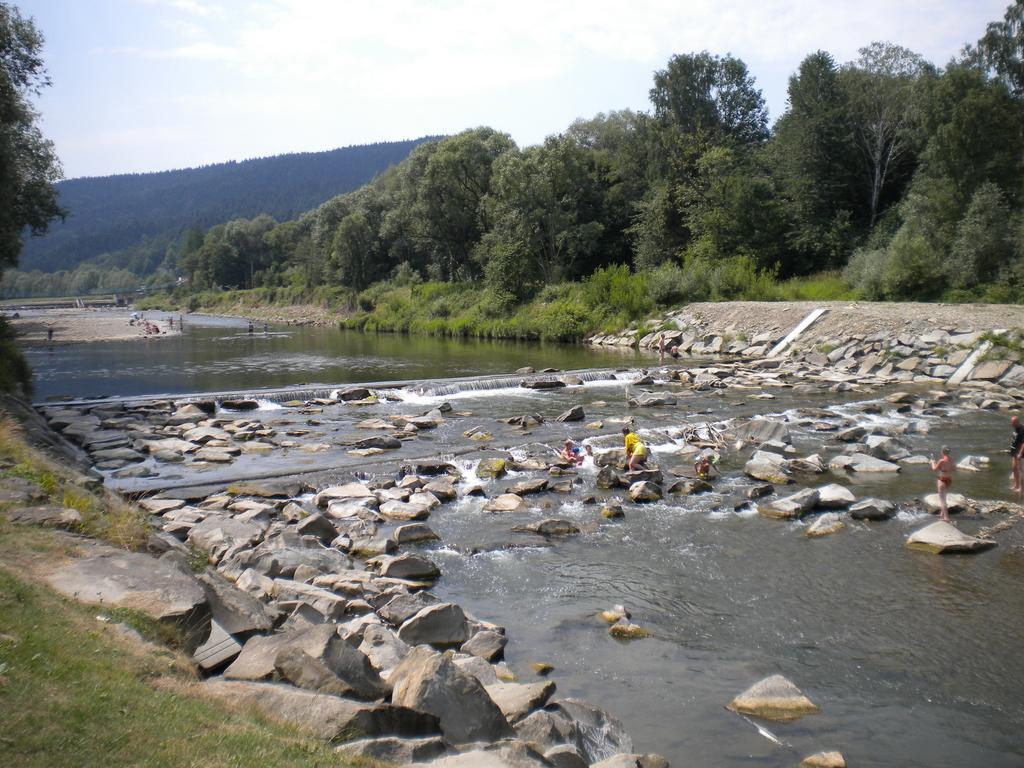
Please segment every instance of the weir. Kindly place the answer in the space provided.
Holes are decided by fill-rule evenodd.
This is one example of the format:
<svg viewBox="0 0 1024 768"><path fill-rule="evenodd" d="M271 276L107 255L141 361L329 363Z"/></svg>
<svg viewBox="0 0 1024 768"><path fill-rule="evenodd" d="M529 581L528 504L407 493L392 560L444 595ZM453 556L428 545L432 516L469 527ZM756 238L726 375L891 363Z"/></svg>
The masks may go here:
<svg viewBox="0 0 1024 768"><path fill-rule="evenodd" d="M624 382L636 380L642 375L641 369L584 369L557 372L496 376L475 376L423 381L408 380L331 384L315 384L269 389L257 389L196 393L171 393L35 402L34 407L85 406L107 403L142 403L168 399L184 403L205 401L244 400L259 400L278 404L294 400L330 399L333 393L356 387L385 390L404 390L416 395L441 397L470 392L519 388L522 382L548 381L565 377L574 377L586 383L619 379Z"/></svg>

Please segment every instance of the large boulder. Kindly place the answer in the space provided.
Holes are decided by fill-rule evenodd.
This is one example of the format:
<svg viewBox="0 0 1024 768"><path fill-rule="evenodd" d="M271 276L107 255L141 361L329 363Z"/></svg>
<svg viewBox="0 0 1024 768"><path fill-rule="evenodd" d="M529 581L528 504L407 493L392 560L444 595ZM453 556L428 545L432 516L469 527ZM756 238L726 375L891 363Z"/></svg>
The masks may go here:
<svg viewBox="0 0 1024 768"><path fill-rule="evenodd" d="M844 509L855 503L856 499L852 492L844 486L836 483L832 483L821 487L818 490L819 497L817 503L817 508L822 509Z"/></svg>
<svg viewBox="0 0 1024 768"><path fill-rule="evenodd" d="M765 481L770 483L783 485L794 482L787 468L786 460L780 455L764 451L757 451L745 465L744 470L745 474L752 478Z"/></svg>
<svg viewBox="0 0 1024 768"><path fill-rule="evenodd" d="M805 489L795 494L766 503L758 505L758 513L765 517L780 519L799 519L812 510L818 502L820 493L815 489Z"/></svg>
<svg viewBox="0 0 1024 768"><path fill-rule="evenodd" d="M758 444L770 441L777 441L790 444L791 438L788 426L785 421L765 418L756 418L737 426L733 431L736 438L752 444Z"/></svg>
<svg viewBox="0 0 1024 768"><path fill-rule="evenodd" d="M330 501L338 499L355 499L371 497L375 497L375 493L363 484L357 482L353 482L338 486L331 486L320 491L315 498L315 503L321 507L326 507Z"/></svg>
<svg viewBox="0 0 1024 768"><path fill-rule="evenodd" d="M488 500L483 507L484 511L489 512L513 512L518 510L526 505L522 497L514 493L505 493Z"/></svg>
<svg viewBox="0 0 1024 768"><path fill-rule="evenodd" d="M263 603L225 579L212 570L196 575L196 579L202 584L214 619L230 635L242 635L253 632L266 632L273 628L273 618Z"/></svg>
<svg viewBox="0 0 1024 768"><path fill-rule="evenodd" d="M849 513L852 519L861 520L884 520L893 517L896 513L896 506L892 502L875 498L868 498L849 507Z"/></svg>
<svg viewBox="0 0 1024 768"><path fill-rule="evenodd" d="M553 694L556 687L554 682L550 681L529 684L507 683L498 683L484 687L488 694L497 705L510 724L515 723L525 717L533 710L544 706Z"/></svg>
<svg viewBox="0 0 1024 768"><path fill-rule="evenodd" d="M506 472L506 460L502 458L484 458L478 464L475 473L480 479L496 479L502 477Z"/></svg>
<svg viewBox="0 0 1024 768"><path fill-rule="evenodd" d="M888 473L899 472L900 468L898 464L863 453L855 453L849 457L849 462L845 469L859 473Z"/></svg>
<svg viewBox="0 0 1024 768"><path fill-rule="evenodd" d="M581 405L576 405L558 416L555 421L562 422L570 422L581 421L586 418L584 409Z"/></svg>
<svg viewBox="0 0 1024 768"><path fill-rule="evenodd" d="M279 676L300 688L342 696L349 696L360 699L373 700L383 698L387 692L387 688L365 654L350 645L335 634L330 645L328 659L315 658L297 647L287 647L278 653L275 659L275 670Z"/></svg>
<svg viewBox="0 0 1024 768"><path fill-rule="evenodd" d="M201 693L231 706L254 709L271 720L292 725L300 730L329 741L346 738L356 732L367 736L390 735L413 737L436 735L440 730L437 716L396 705L364 703L330 695L301 690L290 685L260 682L237 681L215 678L207 681L201 686Z"/></svg>
<svg viewBox="0 0 1024 768"><path fill-rule="evenodd" d="M996 540L971 536L962 532L950 523L938 521L916 531L907 539L906 544L908 548L926 551L937 554L974 552L986 549L996 545Z"/></svg>
<svg viewBox="0 0 1024 768"><path fill-rule="evenodd" d="M513 734L504 715L475 677L459 669L445 656L425 646L419 646L411 651L393 672L389 681L393 684L392 702L396 705L431 714L439 719L443 735L454 744L478 741L493 741Z"/></svg>
<svg viewBox="0 0 1024 768"><path fill-rule="evenodd" d="M411 646L423 644L440 645L444 646L464 643L468 637L468 629L465 614L458 605L450 603L439 603L422 609L402 624L398 633L399 639Z"/></svg>
<svg viewBox="0 0 1024 768"><path fill-rule="evenodd" d="M663 493L661 487L654 483L646 481L642 481L631 484L628 491L630 499L640 503L657 501L663 498Z"/></svg>
<svg viewBox="0 0 1024 768"><path fill-rule="evenodd" d="M389 680L391 673L410 650L408 646L398 638L396 634L384 626L371 624L364 629L359 650L366 655L373 667L379 672L382 679Z"/></svg>
<svg viewBox="0 0 1024 768"><path fill-rule="evenodd" d="M382 563L380 571L382 576L391 578L408 579L423 579L432 580L440 576L440 570L434 562L424 556L409 553L395 557L388 558Z"/></svg>
<svg viewBox="0 0 1024 768"><path fill-rule="evenodd" d="M318 626L270 635L251 637L245 644L240 655L224 672L224 676L229 679L257 681L271 678L275 672L275 662L281 652L293 648L301 651L331 667L333 655L337 650L336 641L340 640L335 625L322 624Z"/></svg>
<svg viewBox="0 0 1024 768"><path fill-rule="evenodd" d="M819 708L815 705L790 681L781 675L773 675L758 682L734 698L729 704L727 708L739 713L780 721L788 721L798 719L807 714L818 712Z"/></svg>
<svg viewBox="0 0 1024 768"><path fill-rule="evenodd" d="M972 509L965 496L957 493L947 493L946 498L947 509L951 513L958 513L968 511ZM941 510L938 493L933 493L925 496L922 500L922 502L929 513L938 514Z"/></svg>
<svg viewBox="0 0 1024 768"><path fill-rule="evenodd" d="M57 566L44 577L50 586L62 594L77 601L138 610L154 619L182 627L186 631L188 645L194 650L208 635L210 615L205 590L194 578L171 563L138 553L133 553L96 543L84 542L78 546L83 556Z"/></svg>

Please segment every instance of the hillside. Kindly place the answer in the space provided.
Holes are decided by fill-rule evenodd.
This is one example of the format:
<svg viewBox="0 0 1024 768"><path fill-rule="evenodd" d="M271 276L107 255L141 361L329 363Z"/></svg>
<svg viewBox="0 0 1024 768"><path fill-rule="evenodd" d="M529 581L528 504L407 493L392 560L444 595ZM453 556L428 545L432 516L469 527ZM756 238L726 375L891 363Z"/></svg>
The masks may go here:
<svg viewBox="0 0 1024 768"><path fill-rule="evenodd" d="M145 241L170 241L184 228L197 226L203 229L223 221L266 213L281 221L292 218L334 196L358 188L391 165L401 162L423 139L347 147L323 152L289 154L166 172L73 179L57 184L60 203L70 214L64 223L56 222L46 236L26 239L19 267L23 270L71 270L81 263L101 255L135 248Z"/></svg>

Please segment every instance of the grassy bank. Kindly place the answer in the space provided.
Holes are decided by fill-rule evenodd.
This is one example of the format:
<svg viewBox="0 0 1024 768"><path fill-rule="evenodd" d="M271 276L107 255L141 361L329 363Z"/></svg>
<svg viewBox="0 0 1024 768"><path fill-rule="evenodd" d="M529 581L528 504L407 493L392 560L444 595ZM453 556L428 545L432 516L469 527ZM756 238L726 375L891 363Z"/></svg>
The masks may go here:
<svg viewBox="0 0 1024 768"><path fill-rule="evenodd" d="M136 611L80 605L41 586L43 573L69 554L70 540L54 531L7 523L7 504L0 504L0 709L5 715L0 741L0 766L50 768L54 766L373 766L373 762L341 760L331 746L291 728L272 723L247 710L230 711L203 699L194 668L177 649L178 633ZM142 546L149 531L143 515L133 508L82 488L61 462L32 447L20 425L0 411L0 485L21 486L30 483L43 503L75 508L83 516L79 529L128 550Z"/></svg>
<svg viewBox="0 0 1024 768"><path fill-rule="evenodd" d="M334 317L349 312L355 301L355 295L351 290L330 286L322 286L312 289L287 286L283 287L265 287L248 290L208 291L189 293L184 291L156 294L139 299L133 306L140 311L153 310L202 312L206 313L257 317L269 310L285 310L295 307L304 307L308 313Z"/></svg>

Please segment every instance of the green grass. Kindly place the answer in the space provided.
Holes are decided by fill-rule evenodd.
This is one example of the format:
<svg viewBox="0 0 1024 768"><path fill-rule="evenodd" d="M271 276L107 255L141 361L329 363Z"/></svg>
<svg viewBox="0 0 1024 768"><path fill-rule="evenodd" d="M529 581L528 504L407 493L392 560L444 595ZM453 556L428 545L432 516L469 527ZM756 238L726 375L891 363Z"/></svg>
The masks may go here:
<svg viewBox="0 0 1024 768"><path fill-rule="evenodd" d="M843 280L839 272L825 272L804 277L794 278L778 283L776 287L776 300L783 301L832 301L855 300L859 298L857 291Z"/></svg>
<svg viewBox="0 0 1024 768"><path fill-rule="evenodd" d="M4 712L4 726L0 734L0 764L14 768L74 766L78 768L120 766L227 766L272 768L276 766L355 766L339 758L332 747L295 730L266 722L251 713L227 711L190 693L195 679L179 657L169 650L159 652L117 637L108 622L97 620L97 610L67 601L0 568L0 711ZM106 610L107 620L124 622L155 638L149 621L131 612Z"/></svg>

